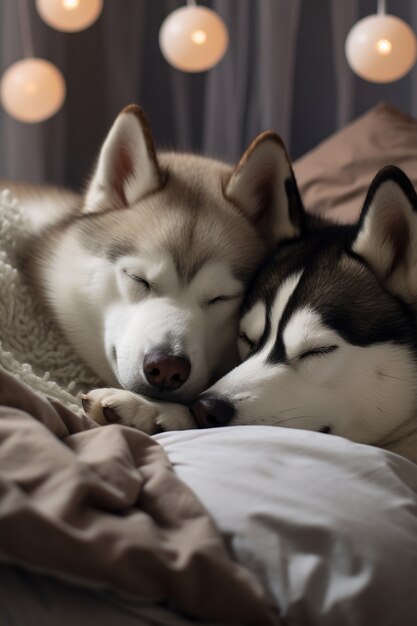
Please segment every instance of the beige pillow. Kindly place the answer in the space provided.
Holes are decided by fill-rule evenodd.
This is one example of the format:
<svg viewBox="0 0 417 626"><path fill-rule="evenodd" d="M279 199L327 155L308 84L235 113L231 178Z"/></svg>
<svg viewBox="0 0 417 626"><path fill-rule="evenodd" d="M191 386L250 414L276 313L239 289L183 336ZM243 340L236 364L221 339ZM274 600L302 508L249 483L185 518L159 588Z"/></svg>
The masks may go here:
<svg viewBox="0 0 417 626"><path fill-rule="evenodd" d="M294 169L304 203L308 211L327 216L342 222L353 222L358 218L370 183L378 170L387 165L396 165L403 169L417 187L417 121L389 105L381 103L320 144L294 163Z"/></svg>

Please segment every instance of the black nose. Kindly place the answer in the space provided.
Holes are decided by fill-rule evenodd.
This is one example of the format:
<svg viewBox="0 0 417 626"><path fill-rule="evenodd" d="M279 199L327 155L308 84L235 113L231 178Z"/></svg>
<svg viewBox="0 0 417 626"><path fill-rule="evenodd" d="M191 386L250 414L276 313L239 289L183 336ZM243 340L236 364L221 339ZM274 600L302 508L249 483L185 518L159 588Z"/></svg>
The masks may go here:
<svg viewBox="0 0 417 626"><path fill-rule="evenodd" d="M229 423L233 417L235 413L233 405L227 401L219 397L207 395L202 395L190 405L190 409L197 423L200 428L209 428L223 426Z"/></svg>
<svg viewBox="0 0 417 626"><path fill-rule="evenodd" d="M186 357L169 355L158 351L153 351L146 355L143 362L143 369L146 379L151 385L160 389L175 390L182 386L189 377L191 370L191 363Z"/></svg>

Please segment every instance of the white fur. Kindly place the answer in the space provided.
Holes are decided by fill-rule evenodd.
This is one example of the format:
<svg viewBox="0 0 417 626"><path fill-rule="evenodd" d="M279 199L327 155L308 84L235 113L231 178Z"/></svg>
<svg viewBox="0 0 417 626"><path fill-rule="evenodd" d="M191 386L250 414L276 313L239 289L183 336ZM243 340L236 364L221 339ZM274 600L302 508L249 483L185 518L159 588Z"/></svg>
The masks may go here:
<svg viewBox="0 0 417 626"><path fill-rule="evenodd" d="M231 275L230 269L225 263L213 262L206 263L188 284L181 285L171 258L164 249L155 250L151 258L138 256L123 257L115 264L103 258L89 255L73 237L66 237L56 251L55 263L50 264L45 277L48 291L54 299L54 306L61 325L66 330L79 352L101 377L111 384L131 388L141 383L146 384L142 364L147 353L164 345L188 356L192 365L190 376L177 395L189 400L207 385L213 372L221 361L226 371L236 363L236 350L229 350L224 354L236 332L237 322L236 316L243 294L243 285ZM156 290L149 295L140 284L129 276L126 271L150 282ZM220 295L231 296L230 300L208 306L208 300ZM62 272L65 267L71 267L71 272ZM219 286L218 276L222 276L222 282Z"/></svg>
<svg viewBox="0 0 417 626"><path fill-rule="evenodd" d="M109 407L117 414L119 424L133 427L151 435L155 434L160 430L183 430L195 428L191 414L184 405L165 402L151 401L140 395L121 389L104 388L90 391L84 398L88 400L88 416L104 426L108 423L103 413L103 408Z"/></svg>
<svg viewBox="0 0 417 626"><path fill-rule="evenodd" d="M278 325L281 319L283 313L287 305L299 282L303 272L301 270L300 272L287 278L282 284L277 292L276 296L275 296L271 311L271 323L270 342L266 344L265 350L268 350L268 347L276 334L278 329Z"/></svg>
<svg viewBox="0 0 417 626"><path fill-rule="evenodd" d="M295 311L284 329L283 338L287 356L290 361L295 361L299 356L312 350L335 345L338 346L339 342L337 334L331 329L325 326L322 322L319 315L309 308L303 308L303 309Z"/></svg>
<svg viewBox="0 0 417 626"><path fill-rule="evenodd" d="M224 377L210 389L210 393L217 394L234 404L236 411L233 424L265 424L304 429L319 430L324 426L330 426L333 434L344 436L355 441L366 443L375 443L387 437L393 430L413 416L416 402L415 382L417 371L412 356L406 347L388 343L363 347L351 345L324 324L317 313L307 308L296 313L289 322L283 334L289 362L277 364L266 362L272 338L263 350L247 360ZM330 345L338 346L337 351L299 359L302 354L309 350ZM271 337L275 339L275 333L271 329Z"/></svg>

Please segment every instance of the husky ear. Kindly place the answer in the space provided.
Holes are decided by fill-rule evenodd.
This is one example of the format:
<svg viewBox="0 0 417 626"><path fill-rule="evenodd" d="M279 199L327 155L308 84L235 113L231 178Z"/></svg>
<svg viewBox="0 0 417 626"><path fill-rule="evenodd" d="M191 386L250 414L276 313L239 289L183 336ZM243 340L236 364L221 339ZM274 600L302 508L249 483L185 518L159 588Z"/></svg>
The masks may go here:
<svg viewBox="0 0 417 626"><path fill-rule="evenodd" d="M109 132L100 152L97 165L86 195L84 211L89 212L96 212L112 206L127 206L149 193L158 189L162 183L162 177L158 164L151 132L147 119L142 109L136 105L129 105L119 114Z"/></svg>
<svg viewBox="0 0 417 626"><path fill-rule="evenodd" d="M248 148L233 171L232 175L225 188L225 196L240 208L255 225L265 240L271 245L282 239L294 237L300 235L304 225L304 210L290 161L283 142L276 133L268 131L259 135Z"/></svg>
<svg viewBox="0 0 417 626"><path fill-rule="evenodd" d="M380 280L390 291L407 299L413 299L417 290L417 195L411 182L402 170L393 166L388 166L381 170L374 179L369 189L358 225L358 233L353 245L353 251L364 259Z"/></svg>

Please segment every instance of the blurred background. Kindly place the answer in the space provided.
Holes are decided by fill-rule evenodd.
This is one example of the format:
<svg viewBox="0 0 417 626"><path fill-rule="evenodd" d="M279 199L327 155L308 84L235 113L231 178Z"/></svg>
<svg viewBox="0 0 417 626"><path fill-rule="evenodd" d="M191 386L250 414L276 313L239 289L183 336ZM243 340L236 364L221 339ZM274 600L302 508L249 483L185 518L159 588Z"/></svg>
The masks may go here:
<svg viewBox="0 0 417 626"><path fill-rule="evenodd" d="M67 34L50 28L39 17L33 1L28 2L35 54L53 62L66 77L67 95L63 108L53 118L38 124L25 124L14 120L0 109L0 177L61 184L79 189L84 184L105 134L119 110L131 102L139 103L148 114L158 148L201 152L234 162L257 133L272 128L284 138L292 158L296 159L332 133L380 101L388 102L417 118L417 66L404 78L389 84L370 83L354 75L346 61L344 47L346 35L357 20L376 11L376 0L215 0L198 2L214 9L225 20L230 36L229 47L222 61L212 71L196 74L186 74L171 67L163 57L158 44L158 32L164 17L185 3L178 0L105 0L102 14L96 23L85 31ZM23 56L16 0L0 0L1 71ZM403 19L417 32L417 0L390 0L388 11Z"/></svg>

